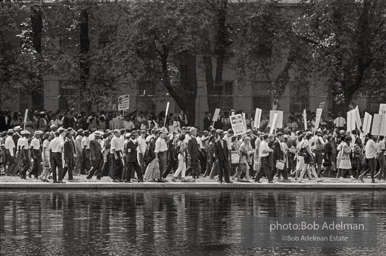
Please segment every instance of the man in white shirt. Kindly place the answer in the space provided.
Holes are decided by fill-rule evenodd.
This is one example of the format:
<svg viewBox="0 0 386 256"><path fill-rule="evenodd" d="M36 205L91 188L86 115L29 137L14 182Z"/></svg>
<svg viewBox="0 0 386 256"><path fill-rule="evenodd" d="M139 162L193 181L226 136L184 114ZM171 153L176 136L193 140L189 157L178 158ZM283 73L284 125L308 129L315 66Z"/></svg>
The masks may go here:
<svg viewBox="0 0 386 256"><path fill-rule="evenodd" d="M32 169L29 175L30 178L34 175L36 179L38 178L39 170L42 160L42 155L41 146L40 137L42 133L41 131L35 131L34 136L34 137L31 141L31 146L30 144L31 150L31 156L33 160L33 164Z"/></svg>
<svg viewBox="0 0 386 256"><path fill-rule="evenodd" d="M372 183L375 183L374 175L376 170L376 163L377 147L373 137L369 133L369 138L366 144L365 149L365 153L366 159L368 162L369 169L368 167L366 170L357 178L363 182L363 177L369 172L367 171L371 171L371 175Z"/></svg>
<svg viewBox="0 0 386 256"><path fill-rule="evenodd" d="M113 182L118 182L118 180L122 180L123 164L122 156L123 156L124 143L122 139L121 138L121 134L120 130L116 129L114 132L114 136L111 141L110 153L112 161L111 177L113 180Z"/></svg>
<svg viewBox="0 0 386 256"><path fill-rule="evenodd" d="M64 139L65 129L63 128L59 128L55 134L56 137L50 142L51 161L52 175L53 179L53 183L64 183L62 180L62 171L64 160L63 149L64 151ZM56 172L56 168L58 168L58 172Z"/></svg>
<svg viewBox="0 0 386 256"><path fill-rule="evenodd" d="M334 121L334 124L336 128L343 129L345 124L346 124L346 122L345 118L342 117L340 112L339 111L338 116Z"/></svg>
<svg viewBox="0 0 386 256"><path fill-rule="evenodd" d="M269 136L270 135L266 134L263 137L263 139L260 144L259 150L259 154L261 161L261 166L259 171L255 178L255 182L261 183L260 181L261 177L265 174L267 178L269 183L273 183L273 182L270 171L271 167L270 166L269 153L273 153L273 149L269 148L268 144L269 140Z"/></svg>
<svg viewBox="0 0 386 256"><path fill-rule="evenodd" d="M6 161L8 168L6 172L9 175L13 174L15 170L14 170L17 164L16 165L15 156L15 149L16 147L14 141L12 137L14 132L11 128L7 132L7 137L6 137L4 145L6 157Z"/></svg>
<svg viewBox="0 0 386 256"><path fill-rule="evenodd" d="M85 130L87 131L84 131L84 136L81 141L82 153L82 161L81 174L87 174L91 167L90 160L90 144L89 135L89 131Z"/></svg>
<svg viewBox="0 0 386 256"><path fill-rule="evenodd" d="M145 130L141 130L140 135L137 140L138 145L137 149L138 161L141 168L142 173L144 173L144 167L145 169L144 162L144 157L146 150L147 146L146 139L146 132Z"/></svg>
<svg viewBox="0 0 386 256"><path fill-rule="evenodd" d="M154 151L156 159L159 163L160 172L161 174L164 173L165 170L167 165L167 152L168 148L167 144L165 140L166 136L167 133L161 132L161 133L158 139L156 140L155 145L155 149Z"/></svg>
<svg viewBox="0 0 386 256"><path fill-rule="evenodd" d="M26 179L26 174L30 166L30 162L29 147L28 138L30 134L28 131L24 130L20 132L22 133L21 134L22 138L19 139L17 145L18 150L20 154L22 162L22 168L19 175L21 179Z"/></svg>

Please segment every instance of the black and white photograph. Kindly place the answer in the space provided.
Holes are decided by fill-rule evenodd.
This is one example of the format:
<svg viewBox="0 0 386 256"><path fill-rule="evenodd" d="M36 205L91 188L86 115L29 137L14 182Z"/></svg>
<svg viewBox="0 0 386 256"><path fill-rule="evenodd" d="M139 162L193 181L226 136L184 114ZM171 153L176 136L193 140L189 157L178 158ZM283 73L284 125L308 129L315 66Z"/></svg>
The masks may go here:
<svg viewBox="0 0 386 256"><path fill-rule="evenodd" d="M319 256L381 256L386 254L386 0L0 0L0 256L76 256L81 255L196 256L276 255Z"/></svg>

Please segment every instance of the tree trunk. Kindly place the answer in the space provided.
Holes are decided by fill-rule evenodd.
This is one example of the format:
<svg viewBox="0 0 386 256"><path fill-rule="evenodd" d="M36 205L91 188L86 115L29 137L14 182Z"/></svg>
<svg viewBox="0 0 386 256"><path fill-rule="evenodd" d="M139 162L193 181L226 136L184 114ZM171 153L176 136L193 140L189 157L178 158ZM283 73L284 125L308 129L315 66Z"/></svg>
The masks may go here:
<svg viewBox="0 0 386 256"><path fill-rule="evenodd" d="M216 66L215 75L215 79L213 79L212 69L213 71L212 56L204 56L203 60L205 68L206 81L207 85L207 99L209 111L213 114L215 109L221 107L223 86L223 80L222 80L224 65L224 60L227 49L229 45L228 40L226 24L226 17L228 4L228 0L221 0L218 2L217 17L217 31L215 43Z"/></svg>
<svg viewBox="0 0 386 256"><path fill-rule="evenodd" d="M190 93L185 94L186 100L186 104L184 104L186 108L184 112L185 112L188 118L188 125L193 126L195 125L196 102L197 92L197 76L196 57L195 55L187 53L185 57L187 65L187 77L188 75L187 83L186 85L182 85L183 90L188 92Z"/></svg>
<svg viewBox="0 0 386 256"><path fill-rule="evenodd" d="M90 74L90 63L88 54L90 49L89 28L89 15L87 9L83 9L80 14L80 58L80 86L79 90L80 98L82 103L81 108L87 111L87 112L91 112L92 106L92 102L90 98L91 94L90 87L89 89L88 82ZM86 101L82 100L84 99L89 99Z"/></svg>
<svg viewBox="0 0 386 256"><path fill-rule="evenodd" d="M42 12L39 6L31 6L31 14L30 19L31 17L32 37L32 41L34 49L38 54L38 58L42 59L41 58L42 48L42 44L41 40L43 27ZM41 70L39 70L37 76L36 83L31 89L31 95L32 107L36 110L40 110L44 109L44 86L42 74Z"/></svg>

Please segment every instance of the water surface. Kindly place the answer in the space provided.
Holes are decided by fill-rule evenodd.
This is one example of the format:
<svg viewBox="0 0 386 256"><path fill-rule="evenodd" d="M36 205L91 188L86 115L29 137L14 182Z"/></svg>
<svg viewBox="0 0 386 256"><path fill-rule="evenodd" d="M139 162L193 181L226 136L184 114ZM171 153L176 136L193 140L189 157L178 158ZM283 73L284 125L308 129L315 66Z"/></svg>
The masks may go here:
<svg viewBox="0 0 386 256"><path fill-rule="evenodd" d="M43 191L0 191L0 221L1 255L169 255L337 255L383 255L386 251L386 192L378 191L320 191L280 190L276 191L240 190L223 191L219 190L167 190L153 191L137 190L91 191L87 190ZM254 247L246 247L241 244L241 221L245 216L264 217L299 217L303 216L324 217L377 217L377 247L371 248L264 248L262 244L258 244Z"/></svg>

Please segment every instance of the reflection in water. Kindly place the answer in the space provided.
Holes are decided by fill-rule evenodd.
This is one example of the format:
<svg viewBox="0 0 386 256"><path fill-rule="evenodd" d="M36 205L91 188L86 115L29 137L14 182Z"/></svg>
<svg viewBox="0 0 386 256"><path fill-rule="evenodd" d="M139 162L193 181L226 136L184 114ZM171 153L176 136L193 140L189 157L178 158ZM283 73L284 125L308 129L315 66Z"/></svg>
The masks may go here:
<svg viewBox="0 0 386 256"><path fill-rule="evenodd" d="M354 254L381 255L386 249L384 242L386 238L386 193L371 191L349 192L337 191L254 191L242 190L224 191L216 190L194 191L179 191L175 190L161 191L111 191L107 192L81 191L48 192L46 190L37 192L0 192L0 205L1 255L147 255L254 255L271 255L275 252L285 255L310 255L311 251L316 255L349 255ZM244 216L268 217L333 216L345 216L360 217L373 216L378 217L378 247L362 249L354 248L308 248L304 249L290 248L258 248L245 248L240 245L241 234L240 229L241 221Z"/></svg>

